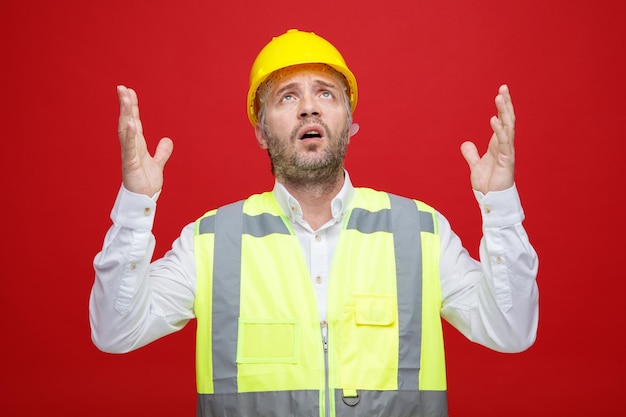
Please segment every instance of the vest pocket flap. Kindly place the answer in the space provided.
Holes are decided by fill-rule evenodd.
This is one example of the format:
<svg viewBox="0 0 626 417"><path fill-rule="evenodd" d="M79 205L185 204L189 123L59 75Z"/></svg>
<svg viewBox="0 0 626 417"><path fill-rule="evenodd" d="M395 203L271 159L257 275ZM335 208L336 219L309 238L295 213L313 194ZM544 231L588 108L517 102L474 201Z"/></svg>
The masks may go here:
<svg viewBox="0 0 626 417"><path fill-rule="evenodd" d="M355 295L355 319L357 325L364 325L385 326L393 324L396 320L397 310L395 297L384 295Z"/></svg>
<svg viewBox="0 0 626 417"><path fill-rule="evenodd" d="M298 359L298 342L299 324L297 320L258 320L239 318L239 323L237 347L237 363L297 363Z"/></svg>

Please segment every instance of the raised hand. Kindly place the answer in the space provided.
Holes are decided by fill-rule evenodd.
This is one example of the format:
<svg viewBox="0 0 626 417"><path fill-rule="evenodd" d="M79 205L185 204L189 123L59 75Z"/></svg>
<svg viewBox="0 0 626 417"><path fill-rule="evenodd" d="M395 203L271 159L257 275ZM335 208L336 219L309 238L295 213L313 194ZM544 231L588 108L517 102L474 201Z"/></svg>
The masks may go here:
<svg viewBox="0 0 626 417"><path fill-rule="evenodd" d="M117 86L117 92L120 104L120 113L118 125L118 132L121 148L122 170L122 179L125 188L132 192L152 196L162 189L163 182L163 169L173 150L173 142L168 138L163 138L159 141L153 158L148 151L139 114L138 99L135 91L124 86Z"/></svg>
<svg viewBox="0 0 626 417"><path fill-rule="evenodd" d="M481 158L474 143L465 141L461 146L461 151L470 168L470 179L473 188L485 194L491 191L502 191L514 185L514 164L515 160L514 139L515 114L509 90L506 85L501 85L495 100L498 115L491 118L490 123L494 133L491 138L486 152Z"/></svg>

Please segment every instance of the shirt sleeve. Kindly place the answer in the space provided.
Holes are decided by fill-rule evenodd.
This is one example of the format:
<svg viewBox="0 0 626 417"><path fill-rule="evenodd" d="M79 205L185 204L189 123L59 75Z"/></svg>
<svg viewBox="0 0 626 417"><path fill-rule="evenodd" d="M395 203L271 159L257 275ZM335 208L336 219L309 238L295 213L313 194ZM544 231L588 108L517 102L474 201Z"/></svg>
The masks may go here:
<svg viewBox="0 0 626 417"><path fill-rule="evenodd" d="M152 198L130 192L121 186L111 214L112 225L106 234L102 250L94 258L95 280L90 294L89 312L92 340L100 350L112 353L124 353L138 348L184 327L187 322L194 317L193 308L195 293L195 263L193 253L193 223L186 226L163 258L151 263L155 245L155 240L152 231L158 195Z"/></svg>
<svg viewBox="0 0 626 417"><path fill-rule="evenodd" d="M483 234L479 251L480 261L473 259L462 245L458 236L454 233L445 217L439 214L441 245L440 273L442 292L442 317L472 341L501 352L520 352L531 346L535 342L538 320L538 290L536 280L538 268L538 258L522 225L524 215L517 190L514 186L507 190L485 194L474 191L480 207L483 224Z"/></svg>

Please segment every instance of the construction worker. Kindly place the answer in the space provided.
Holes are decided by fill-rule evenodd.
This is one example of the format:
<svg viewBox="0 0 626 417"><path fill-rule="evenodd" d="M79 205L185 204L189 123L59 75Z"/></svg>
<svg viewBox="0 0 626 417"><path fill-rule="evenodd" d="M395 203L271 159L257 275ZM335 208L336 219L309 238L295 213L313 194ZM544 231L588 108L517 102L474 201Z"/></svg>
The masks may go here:
<svg viewBox="0 0 626 417"><path fill-rule="evenodd" d="M171 139L162 138L153 156L148 153L140 122L136 92L124 86L117 87L120 102L119 135L122 151L123 182L111 215L113 223L94 262L96 276L89 304L93 343L104 352L129 352L184 327L189 320L197 319L197 366L198 416L447 416L446 372L441 316L474 342L502 352L522 352L534 343L538 320L537 257L522 226L524 216L514 181L514 111L507 85L500 86L495 102L497 113L490 121L494 133L482 158L474 144L467 142L460 147L471 171L471 183L484 220L479 261L471 258L443 215L423 202L367 188L354 188L343 164L346 148L359 127L351 121L359 97L356 79L338 50L319 35L292 29L272 39L258 55L251 70L247 109L259 146L268 152L276 181L274 189L210 211L185 227L164 258L153 261L154 238L151 232L157 200L163 183L163 168L174 149Z"/></svg>

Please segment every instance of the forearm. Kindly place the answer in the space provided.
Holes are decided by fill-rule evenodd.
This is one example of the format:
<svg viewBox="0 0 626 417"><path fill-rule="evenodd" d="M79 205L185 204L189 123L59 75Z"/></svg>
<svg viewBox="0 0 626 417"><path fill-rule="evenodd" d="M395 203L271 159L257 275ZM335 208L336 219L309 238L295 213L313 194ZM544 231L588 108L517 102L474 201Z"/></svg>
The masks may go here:
<svg viewBox="0 0 626 417"><path fill-rule="evenodd" d="M151 199L134 195L122 189L112 212L113 225L107 233L102 251L94 258L95 281L91 292L89 309L93 343L100 349L107 352L120 353L133 350L161 337L180 329L193 315L193 297L195 278L190 276L189 259L193 259L193 251L179 239L164 258L151 264L155 241L151 231L156 205Z"/></svg>
<svg viewBox="0 0 626 417"><path fill-rule="evenodd" d="M442 288L444 299L442 316L472 341L502 352L517 352L527 349L535 340L538 318L538 293L536 279L538 264L537 256L522 225L523 214L515 188L499 193L491 193L484 197L478 196L483 217L483 235L480 248L480 263L471 259L465 250L461 248L457 237L453 235L445 237L447 246L458 253L456 260L442 266Z"/></svg>

